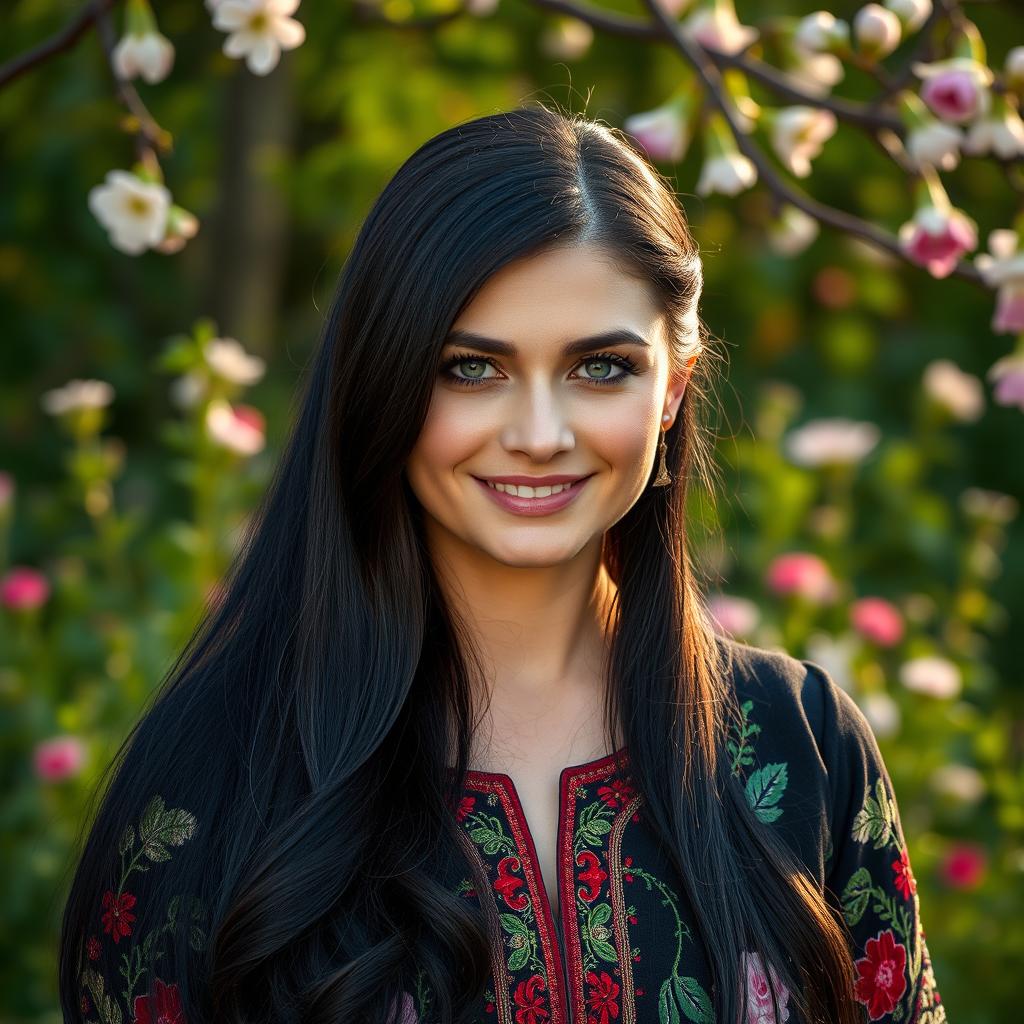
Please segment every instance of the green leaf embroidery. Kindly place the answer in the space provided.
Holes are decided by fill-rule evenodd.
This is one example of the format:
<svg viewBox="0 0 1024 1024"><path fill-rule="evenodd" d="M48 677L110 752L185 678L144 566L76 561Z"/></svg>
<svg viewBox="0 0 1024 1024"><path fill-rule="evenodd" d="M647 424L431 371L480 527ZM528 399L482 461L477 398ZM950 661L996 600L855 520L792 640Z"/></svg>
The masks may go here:
<svg viewBox="0 0 1024 1024"><path fill-rule="evenodd" d="M852 839L862 843L873 841L873 849L879 849L897 840L895 823L896 815L895 804L889 798L883 779L879 775L875 785L876 798L871 797L870 793L866 795L864 805L854 818L851 831Z"/></svg>
<svg viewBox="0 0 1024 1024"><path fill-rule="evenodd" d="M679 1024L684 1018L696 1024L713 1024L713 1016L710 998L695 978L675 975L662 984L659 997L659 1017L661 1024Z"/></svg>
<svg viewBox="0 0 1024 1024"><path fill-rule="evenodd" d="M171 858L166 846L180 846L195 834L196 818L183 808L165 809L162 797L156 794L146 808L140 821L139 834L144 855L151 861L162 862Z"/></svg>
<svg viewBox="0 0 1024 1024"><path fill-rule="evenodd" d="M861 867L856 870L847 883L841 896L844 918L851 927L857 925L868 905L872 891L872 880L869 872L865 867Z"/></svg>
<svg viewBox="0 0 1024 1024"><path fill-rule="evenodd" d="M783 812L782 808L776 806L780 800L786 788L788 780L788 763L780 762L766 765L752 773L747 782L745 792L748 803L762 822L771 822L777 820Z"/></svg>
<svg viewBox="0 0 1024 1024"><path fill-rule="evenodd" d="M753 700L747 700L740 707L740 723L731 722L730 728L737 738L727 740L726 746L733 759L731 769L733 775L739 774L742 767L751 765L754 761L753 748L745 741L761 732L761 726L755 723L749 723L749 714L753 706Z"/></svg>
<svg viewBox="0 0 1024 1024"><path fill-rule="evenodd" d="M468 830L469 837L490 857L502 850L511 855L517 854L514 842L504 832L501 821L495 816L479 813L473 816L473 821L478 823Z"/></svg>

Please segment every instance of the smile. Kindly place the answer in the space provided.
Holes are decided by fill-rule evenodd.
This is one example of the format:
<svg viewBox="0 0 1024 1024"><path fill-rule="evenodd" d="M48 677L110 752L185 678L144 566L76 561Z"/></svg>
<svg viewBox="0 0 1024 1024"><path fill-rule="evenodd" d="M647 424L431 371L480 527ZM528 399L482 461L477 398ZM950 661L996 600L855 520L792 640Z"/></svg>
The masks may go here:
<svg viewBox="0 0 1024 1024"><path fill-rule="evenodd" d="M474 477L478 484L499 507L518 515L544 515L560 510L573 502L590 478L589 476L572 482L534 487L519 485L495 483Z"/></svg>

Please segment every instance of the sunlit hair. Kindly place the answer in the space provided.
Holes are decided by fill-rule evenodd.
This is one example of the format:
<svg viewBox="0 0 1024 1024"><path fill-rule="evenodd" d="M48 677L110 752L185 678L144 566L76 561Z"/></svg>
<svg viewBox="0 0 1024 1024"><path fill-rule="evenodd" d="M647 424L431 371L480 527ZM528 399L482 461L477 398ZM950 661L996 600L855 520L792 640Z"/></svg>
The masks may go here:
<svg viewBox="0 0 1024 1024"><path fill-rule="evenodd" d="M474 119L427 140L399 169L371 208L341 275L283 455L224 582L223 599L208 611L100 782L97 812L77 864L63 923L59 978L64 1013L75 1019L81 947L123 833L155 793L196 815L196 832L151 884L199 898L208 910L209 937L200 957L181 926L160 975L180 982L187 1022L387 1021L416 964L433 992L436 1021L466 1021L487 980L490 920L441 880L453 872L487 886L461 848L455 815L473 729L484 710L473 705L481 668L469 631L444 600L425 547L422 514L402 470L424 424L446 335L459 314L496 270L553 246L597 242L627 274L650 283L668 318L673 366L699 352L678 416L667 435L670 487L649 487L605 536L603 553L618 594L611 612L606 717L609 750L621 721L634 779L646 799L648 821L673 857L710 957L717 1021L738 1022L745 990L740 953L751 950L774 967L806 1022L856 1023L850 954L837 921L804 865L771 828L756 819L724 754L728 724L739 714L729 689L729 645L717 640L703 612L684 513L690 481L711 479L711 455L703 417L716 353L697 313L703 278L700 254L672 189L613 127L538 105Z"/></svg>

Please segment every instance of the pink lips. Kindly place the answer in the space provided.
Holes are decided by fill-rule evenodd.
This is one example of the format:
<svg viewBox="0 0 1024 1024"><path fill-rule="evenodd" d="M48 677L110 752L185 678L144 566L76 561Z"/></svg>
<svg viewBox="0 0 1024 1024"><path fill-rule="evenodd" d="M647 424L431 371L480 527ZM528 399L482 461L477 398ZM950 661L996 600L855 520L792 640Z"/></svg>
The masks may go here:
<svg viewBox="0 0 1024 1024"><path fill-rule="evenodd" d="M506 510L519 515L532 516L545 515L564 508L574 500L590 478L585 476L560 493L538 498L520 498L491 487L484 481L474 477L480 486L495 503Z"/></svg>

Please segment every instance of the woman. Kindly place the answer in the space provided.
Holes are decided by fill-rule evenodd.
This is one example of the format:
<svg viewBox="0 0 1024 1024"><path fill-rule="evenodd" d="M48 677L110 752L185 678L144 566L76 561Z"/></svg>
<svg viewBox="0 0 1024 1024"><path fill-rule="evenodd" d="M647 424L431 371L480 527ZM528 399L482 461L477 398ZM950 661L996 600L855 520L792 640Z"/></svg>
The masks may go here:
<svg viewBox="0 0 1024 1024"><path fill-rule="evenodd" d="M342 275L289 444L216 605L121 750L80 860L65 911L60 970L65 1017L93 1021L462 1021L537 1024L696 1021L943 1021L892 787L870 728L850 697L813 663L716 639L705 618L686 543L685 487L709 462L698 411L710 350L698 313L702 262L672 191L615 130L540 107L479 118L431 138L398 171L369 214Z"/></svg>

